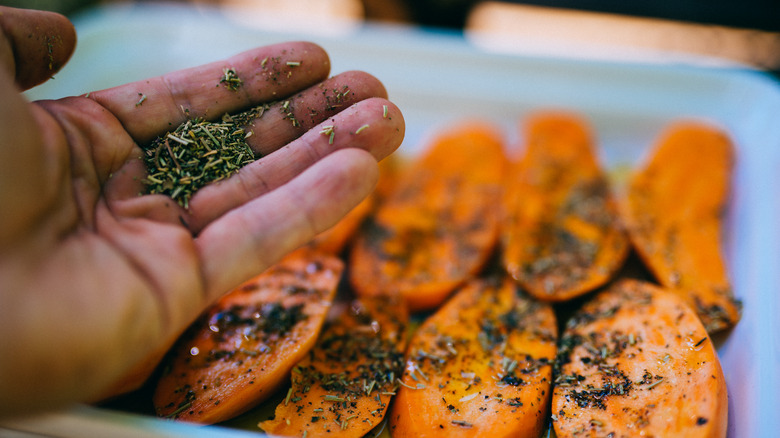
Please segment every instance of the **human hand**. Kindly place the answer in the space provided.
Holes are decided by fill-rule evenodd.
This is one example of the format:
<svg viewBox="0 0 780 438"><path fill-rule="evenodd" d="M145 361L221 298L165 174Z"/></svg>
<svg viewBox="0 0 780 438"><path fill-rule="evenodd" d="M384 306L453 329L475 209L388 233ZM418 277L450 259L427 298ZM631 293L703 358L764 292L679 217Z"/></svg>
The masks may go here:
<svg viewBox="0 0 780 438"><path fill-rule="evenodd" d="M76 41L71 23L55 14L0 7L0 229L0 319L4 326L0 341L0 413L12 414L98 398L127 373L165 349L212 301L332 225L372 190L377 178L377 161L397 149L404 135L404 121L399 109L388 100L382 84L367 73L349 72L330 78L328 55L315 44L298 42L258 48L219 62L76 97L28 103L19 92L46 80L69 58ZM249 145L263 156L228 179L198 190L185 210L165 195L144 195L142 146L191 117L217 118L265 102L279 102L252 123ZM235 91L219 84L224 68L234 68L243 84ZM294 126L281 107L284 98L300 126ZM336 126L333 139L321 133L323 124Z"/></svg>

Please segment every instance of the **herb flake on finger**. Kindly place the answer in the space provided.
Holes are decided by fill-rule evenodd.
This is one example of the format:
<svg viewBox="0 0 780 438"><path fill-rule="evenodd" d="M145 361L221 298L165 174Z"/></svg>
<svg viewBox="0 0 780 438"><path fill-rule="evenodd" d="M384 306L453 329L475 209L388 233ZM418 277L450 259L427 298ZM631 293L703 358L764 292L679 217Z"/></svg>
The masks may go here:
<svg viewBox="0 0 780 438"><path fill-rule="evenodd" d="M283 118L290 121L293 127L297 128L301 126L300 122L296 118L291 100L286 100L282 102L281 101L280 110L283 114Z"/></svg>
<svg viewBox="0 0 780 438"><path fill-rule="evenodd" d="M220 84L224 85L227 88L232 91L236 91L240 88L242 84L242 80L238 76L236 72L233 68L224 68L223 71L223 76L220 80Z"/></svg>
<svg viewBox="0 0 780 438"><path fill-rule="evenodd" d="M325 135L329 137L328 143L332 145L334 140L335 132L335 126L331 125L325 125L327 126L323 126L323 128L320 132L320 134Z"/></svg>
<svg viewBox="0 0 780 438"><path fill-rule="evenodd" d="M139 92L138 94L139 98L135 105L137 107L141 105L145 102L147 98L145 94Z"/></svg>

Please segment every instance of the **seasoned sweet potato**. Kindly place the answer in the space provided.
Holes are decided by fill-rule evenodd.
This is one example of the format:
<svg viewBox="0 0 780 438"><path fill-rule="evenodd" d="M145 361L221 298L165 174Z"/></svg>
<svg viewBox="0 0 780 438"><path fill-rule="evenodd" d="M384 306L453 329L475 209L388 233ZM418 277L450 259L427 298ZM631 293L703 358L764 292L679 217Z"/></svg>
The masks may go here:
<svg viewBox="0 0 780 438"><path fill-rule="evenodd" d="M394 154L382 159L378 164L380 175L375 189L372 195L376 198L378 202L382 202L394 189L398 183L400 174L405 167L407 158Z"/></svg>
<svg viewBox="0 0 780 438"><path fill-rule="evenodd" d="M503 280L474 280L468 283L421 325L414 335L407 350L405 372L389 415L390 432L395 437L517 437L521 436L538 437L548 419L553 361L556 353L557 328L554 314L550 306L520 295L515 281L507 278Z"/></svg>
<svg viewBox="0 0 780 438"><path fill-rule="evenodd" d="M564 301L586 293L606 283L622 265L628 253L628 240L619 221L618 209L598 160L586 122L575 116L561 113L542 113L528 120L524 155L508 179L505 201L506 215L502 238L503 246L503 262L509 274L536 298L548 301Z"/></svg>
<svg viewBox="0 0 780 438"><path fill-rule="evenodd" d="M344 217L331 228L317 235L309 245L314 249L332 254L340 254L349 243L365 220L374 210L392 188L396 182L399 164L398 159L392 154L379 162L380 176L375 190Z"/></svg>
<svg viewBox="0 0 780 438"><path fill-rule="evenodd" d="M323 252L336 255L340 254L366 218L371 212L375 203L375 199L372 195L362 201L357 205L346 215L342 219L329 229L320 233L310 242L310 246L315 249Z"/></svg>
<svg viewBox="0 0 780 438"><path fill-rule="evenodd" d="M189 329L174 348L165 373L158 381L153 399L156 412L159 416L200 423L214 423L231 418L253 407L271 395L286 381L292 368L314 345L332 303L344 265L339 259L304 248L291 254L259 276L247 282L220 300Z"/></svg>
<svg viewBox="0 0 780 438"><path fill-rule="evenodd" d="M405 329L408 318L406 308L397 297L368 297L356 300L326 326L318 343L305 358L292 369L292 385L284 401L277 406L274 418L258 425L268 433L280 436L306 436L317 437L335 433L340 437L362 437L382 421L404 365Z"/></svg>
<svg viewBox="0 0 780 438"><path fill-rule="evenodd" d="M717 354L706 331L696 315L679 296L649 283L628 279L620 281L588 302L568 323L560 342L552 404L554 430L558 437L625 437L644 436L667 437L725 437L727 422L727 389Z"/></svg>
<svg viewBox="0 0 780 438"><path fill-rule="evenodd" d="M708 331L712 333L734 326L740 318L739 304L735 301L724 260L722 236L722 218L728 201L734 157L733 145L725 134L717 129L703 124L683 123L671 127L657 142L646 164L631 176L622 205L623 212L631 240L639 255L661 284L678 292L698 314Z"/></svg>
<svg viewBox="0 0 780 438"><path fill-rule="evenodd" d="M410 166L357 238L350 256L350 281L359 296L373 296L396 292L404 298L412 311L431 309L438 305L460 284L483 267L497 241L499 221L499 204L506 161L501 138L492 126L472 124L445 132L435 138L426 153Z"/></svg>

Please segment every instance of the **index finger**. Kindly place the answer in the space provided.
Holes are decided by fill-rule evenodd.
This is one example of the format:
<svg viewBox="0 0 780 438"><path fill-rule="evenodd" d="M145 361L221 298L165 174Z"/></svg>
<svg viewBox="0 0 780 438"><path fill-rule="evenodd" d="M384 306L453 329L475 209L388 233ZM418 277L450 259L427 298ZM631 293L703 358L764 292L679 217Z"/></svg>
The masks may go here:
<svg viewBox="0 0 780 438"><path fill-rule="evenodd" d="M281 99L327 78L330 70L330 62L327 53L316 44L305 42L289 42L262 47L244 52L227 59L100 91L88 93L88 97L93 99L114 114L128 132L137 142L144 143L195 116L213 120L226 113L233 113L262 103Z"/></svg>

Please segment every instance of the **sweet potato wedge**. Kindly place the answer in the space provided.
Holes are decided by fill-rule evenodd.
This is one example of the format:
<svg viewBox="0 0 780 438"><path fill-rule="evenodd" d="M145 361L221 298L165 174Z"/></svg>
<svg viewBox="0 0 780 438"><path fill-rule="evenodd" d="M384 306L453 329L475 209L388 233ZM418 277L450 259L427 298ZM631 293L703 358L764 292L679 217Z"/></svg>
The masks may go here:
<svg viewBox="0 0 780 438"><path fill-rule="evenodd" d="M518 287L512 279L473 280L467 283L446 303L420 326L411 339L406 356L406 369L388 418L391 435L395 437L538 437L548 419L553 362L556 354L557 329L555 316L550 306L519 294Z"/></svg>
<svg viewBox="0 0 780 438"><path fill-rule="evenodd" d="M339 255L357 231L363 222L372 211L376 201L374 197L370 195L353 208L351 211L332 227L318 234L309 244L314 249L330 254Z"/></svg>
<svg viewBox="0 0 780 438"><path fill-rule="evenodd" d="M460 284L483 267L497 241L503 176L506 163L502 139L491 125L472 124L444 132L434 139L426 153L412 164L358 236L350 256L350 281L358 296L373 296L391 293L401 294L412 311L431 309L437 306Z"/></svg>
<svg viewBox="0 0 780 438"><path fill-rule="evenodd" d="M404 365L405 331L408 315L405 307L398 298L388 297L368 297L354 301L328 323L314 349L292 369L292 385L284 401L277 406L274 418L258 425L267 433L279 436L316 437L336 434L341 437L362 437L382 421Z"/></svg>
<svg viewBox="0 0 780 438"><path fill-rule="evenodd" d="M156 412L159 416L207 424L227 420L253 407L271 395L286 381L292 368L314 345L330 308L343 270L343 263L335 257L302 248L221 299L185 333L174 348L166 366L167 370L158 381L153 398Z"/></svg>
<svg viewBox="0 0 780 438"><path fill-rule="evenodd" d="M725 437L727 422L727 389L717 354L707 333L697 316L678 295L649 283L625 278L595 297L570 319L560 341L552 403L553 425L557 437L620 437L643 436L668 437Z"/></svg>
<svg viewBox="0 0 780 438"><path fill-rule="evenodd" d="M728 201L734 155L732 143L722 131L703 124L682 123L670 127L658 141L652 150L648 162L631 176L622 204L622 208L630 238L640 257L661 284L678 292L698 314L708 332L712 333L734 326L740 318L740 305L734 298L723 255L722 218Z"/></svg>
<svg viewBox="0 0 780 438"><path fill-rule="evenodd" d="M399 159L392 154L379 162L379 169L380 175L375 190L337 223L329 229L315 236L310 245L314 249L331 254L339 254L346 248L368 216L372 214L376 207L388 194L396 182L398 170L400 166Z"/></svg>
<svg viewBox="0 0 780 438"><path fill-rule="evenodd" d="M606 283L622 265L628 253L628 240L619 220L618 208L596 156L596 152L586 122L573 115L558 113L541 113L527 121L525 153L508 180L505 200L506 218L502 234L503 262L508 273L536 298L547 301L565 301L590 291Z"/></svg>

